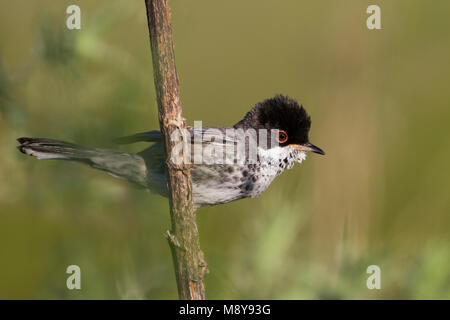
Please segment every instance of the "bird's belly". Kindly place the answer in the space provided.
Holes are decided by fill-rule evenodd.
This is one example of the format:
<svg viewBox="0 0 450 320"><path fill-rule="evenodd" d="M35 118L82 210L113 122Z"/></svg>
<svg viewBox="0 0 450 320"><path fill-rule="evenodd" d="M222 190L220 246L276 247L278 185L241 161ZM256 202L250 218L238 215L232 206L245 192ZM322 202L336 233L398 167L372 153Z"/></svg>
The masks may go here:
<svg viewBox="0 0 450 320"><path fill-rule="evenodd" d="M275 174L263 175L246 167L241 167L221 165L215 165L207 166L203 165L195 167L191 170L192 178L194 203L198 208L225 203L248 197L257 197L264 192L276 176Z"/></svg>
<svg viewBox="0 0 450 320"><path fill-rule="evenodd" d="M242 194L240 190L232 187L228 188L223 186L217 185L217 186L198 184L193 184L193 197L194 203L198 209L200 208L213 205L226 203L240 199L245 197L245 194Z"/></svg>
<svg viewBox="0 0 450 320"><path fill-rule="evenodd" d="M198 166L194 166L191 171L193 188L193 196L195 205L199 208L217 204L225 203L246 197L246 195L242 193L240 186L242 183L242 173L240 169L232 166L220 165L202 165Z"/></svg>

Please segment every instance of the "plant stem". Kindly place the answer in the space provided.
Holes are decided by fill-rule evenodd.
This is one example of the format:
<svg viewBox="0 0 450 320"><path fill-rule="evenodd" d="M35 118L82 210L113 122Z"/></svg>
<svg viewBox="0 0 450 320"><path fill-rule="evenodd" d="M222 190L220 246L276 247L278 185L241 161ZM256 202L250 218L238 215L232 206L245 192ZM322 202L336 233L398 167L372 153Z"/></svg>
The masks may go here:
<svg viewBox="0 0 450 320"><path fill-rule="evenodd" d="M158 110L160 127L165 143L165 148L167 157L168 183L172 230L166 232L172 254L178 288L179 298L189 300L201 300L205 299L204 275L208 272L203 253L200 248L200 244L195 211L193 204L193 197L190 166L182 161L182 155L170 156L175 144L181 142L187 144L186 125L183 115L179 91L179 83L176 69L170 21L170 11L168 0L145 0L153 61L154 80L157 96ZM175 131L181 133L178 139L172 138Z"/></svg>

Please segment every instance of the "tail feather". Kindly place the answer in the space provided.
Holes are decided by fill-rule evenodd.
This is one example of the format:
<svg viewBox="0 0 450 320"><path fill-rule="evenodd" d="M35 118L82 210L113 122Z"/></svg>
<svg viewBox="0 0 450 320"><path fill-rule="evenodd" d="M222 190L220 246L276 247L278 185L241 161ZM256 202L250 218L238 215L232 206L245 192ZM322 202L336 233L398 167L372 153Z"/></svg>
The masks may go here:
<svg viewBox="0 0 450 320"><path fill-rule="evenodd" d="M90 166L107 172L117 177L122 178L147 188L147 171L144 159L139 155L112 150L96 149L90 149L66 142L57 140L42 138L31 138L23 137L16 140L21 144L17 148L23 153L41 159L53 159L68 160L80 162L90 165Z"/></svg>
<svg viewBox="0 0 450 320"><path fill-rule="evenodd" d="M42 138L31 138L24 137L17 139L21 145L17 147L19 151L30 156L34 156L39 159L69 159L73 160L87 158L93 150L86 149L71 143L66 142L57 140Z"/></svg>

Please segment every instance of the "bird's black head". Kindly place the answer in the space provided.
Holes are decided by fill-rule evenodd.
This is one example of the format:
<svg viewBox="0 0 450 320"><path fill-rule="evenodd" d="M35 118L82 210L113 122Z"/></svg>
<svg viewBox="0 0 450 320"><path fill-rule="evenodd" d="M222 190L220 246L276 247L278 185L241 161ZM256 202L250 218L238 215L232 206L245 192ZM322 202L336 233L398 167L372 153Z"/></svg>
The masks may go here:
<svg viewBox="0 0 450 320"><path fill-rule="evenodd" d="M278 95L272 98L268 99L255 105L255 107L247 113L243 120L237 123L234 127L246 130L251 128L256 130L263 129L273 130L274 129L278 130L278 142L280 146L291 146L305 152L309 151L321 154L325 154L323 150L313 145L309 141L308 135L311 124L311 120L305 109L295 100L283 95Z"/></svg>

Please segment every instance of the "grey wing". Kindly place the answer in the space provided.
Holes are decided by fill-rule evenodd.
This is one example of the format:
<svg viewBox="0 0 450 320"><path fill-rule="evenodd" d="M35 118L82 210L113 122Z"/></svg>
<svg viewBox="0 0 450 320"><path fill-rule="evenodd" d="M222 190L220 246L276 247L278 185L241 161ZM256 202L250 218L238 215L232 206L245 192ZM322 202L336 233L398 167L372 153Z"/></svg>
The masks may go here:
<svg viewBox="0 0 450 320"><path fill-rule="evenodd" d="M118 144L130 144L138 142L148 142L153 143L151 146L136 154L143 158L146 167L147 183L149 189L164 196L168 195L167 187L166 183L167 179L165 164L165 153L162 138L162 134L158 129L146 132L138 133L133 135L117 138L113 141Z"/></svg>
<svg viewBox="0 0 450 320"><path fill-rule="evenodd" d="M248 196L248 193L242 192L242 186L249 177L243 177L243 172L242 165L234 162L237 152L236 145L242 137L238 132L230 128L205 127L201 128L193 128L191 133L201 135L201 139L197 138L192 144L195 148L199 147L201 140L202 154L202 165L195 164L191 170L195 204L197 208L200 208L234 201ZM195 154L192 158L195 160Z"/></svg>
<svg viewBox="0 0 450 320"><path fill-rule="evenodd" d="M168 196L167 184L167 180L166 161L164 147L162 140L159 140L149 147L138 153L137 154L142 157L145 163L146 169L147 178L147 182L149 189L164 196Z"/></svg>
<svg viewBox="0 0 450 320"><path fill-rule="evenodd" d="M222 144L226 142L232 143L236 142L236 136L234 130L226 130L226 128L206 127L187 127L188 131L191 137L191 143L194 144L196 140L195 139L195 135L201 135L201 139L202 143L207 144ZM114 140L117 144L129 144L139 142L158 142L162 140L162 133L158 130L151 130L153 131L144 132L118 138Z"/></svg>
<svg viewBox="0 0 450 320"><path fill-rule="evenodd" d="M231 128L215 127L187 127L191 135L191 143L195 144L201 141L203 145L213 145L219 147L225 144L229 144L233 145L237 143L239 137L237 135L235 130ZM196 139L196 135L200 136L202 139Z"/></svg>
<svg viewBox="0 0 450 320"><path fill-rule="evenodd" d="M129 144L137 142L157 142L161 141L162 137L161 132L158 130L153 130L151 131L139 133L133 135L121 137L114 140L117 144Z"/></svg>
<svg viewBox="0 0 450 320"><path fill-rule="evenodd" d="M200 152L202 152L203 157L201 165L195 163L191 170L194 195L194 201L197 208L203 207L220 203L225 203L245 197L236 183L242 178L240 170L236 170L232 175L230 171L234 170L235 165L214 163L208 165L207 160L204 156L214 149L218 151L223 150L224 144L231 146L235 145L238 139L234 130L227 130L223 128L204 127L198 128L188 127L191 140L191 152L195 152L196 147L201 147ZM154 142L153 145L139 153L145 161L147 170L147 179L149 188L165 196L168 194L166 183L167 179L166 166L166 160L161 133L156 130L117 139L122 143L147 142ZM194 155L192 154L191 160L194 161Z"/></svg>

